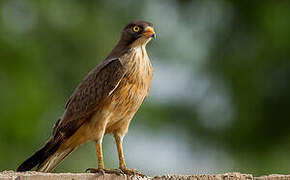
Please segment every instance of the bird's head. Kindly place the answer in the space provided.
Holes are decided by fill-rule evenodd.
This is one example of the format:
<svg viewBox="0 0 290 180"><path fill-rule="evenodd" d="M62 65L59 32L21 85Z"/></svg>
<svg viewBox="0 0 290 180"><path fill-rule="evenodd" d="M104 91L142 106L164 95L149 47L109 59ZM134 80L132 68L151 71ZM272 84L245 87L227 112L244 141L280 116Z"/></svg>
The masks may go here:
<svg viewBox="0 0 290 180"><path fill-rule="evenodd" d="M121 41L124 41L126 44L131 46L132 47L140 46L145 45L153 38L154 40L156 36L155 33L153 26L153 24L149 22L139 20L135 20L126 25L122 32Z"/></svg>

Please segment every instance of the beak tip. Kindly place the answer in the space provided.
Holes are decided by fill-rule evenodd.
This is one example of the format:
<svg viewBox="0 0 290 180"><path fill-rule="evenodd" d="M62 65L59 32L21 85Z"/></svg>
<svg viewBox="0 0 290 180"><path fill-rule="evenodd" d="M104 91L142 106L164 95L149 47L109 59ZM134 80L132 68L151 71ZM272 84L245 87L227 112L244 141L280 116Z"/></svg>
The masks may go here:
<svg viewBox="0 0 290 180"><path fill-rule="evenodd" d="M151 35L151 38L155 40L156 38L156 34L155 33Z"/></svg>

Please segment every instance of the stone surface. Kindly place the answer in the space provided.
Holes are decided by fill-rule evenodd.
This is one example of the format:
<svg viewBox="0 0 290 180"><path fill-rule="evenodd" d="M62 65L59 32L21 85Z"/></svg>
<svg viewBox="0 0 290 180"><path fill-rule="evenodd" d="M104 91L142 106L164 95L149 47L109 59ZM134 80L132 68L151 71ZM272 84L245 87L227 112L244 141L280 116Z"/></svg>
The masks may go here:
<svg viewBox="0 0 290 180"><path fill-rule="evenodd" d="M144 178L137 176L115 175L109 174L101 175L90 173L43 173L34 171L21 173L12 171L5 171L0 173L0 180L290 180L290 175L283 175L275 174L267 176L254 177L250 174L231 173L211 175L170 175L151 177L144 177Z"/></svg>

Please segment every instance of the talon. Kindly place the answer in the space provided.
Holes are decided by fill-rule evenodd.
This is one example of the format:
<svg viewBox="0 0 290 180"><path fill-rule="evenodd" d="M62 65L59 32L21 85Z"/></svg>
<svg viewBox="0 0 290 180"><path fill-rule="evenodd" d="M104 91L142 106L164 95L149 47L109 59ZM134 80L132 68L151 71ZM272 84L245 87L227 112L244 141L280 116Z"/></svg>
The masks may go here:
<svg viewBox="0 0 290 180"><path fill-rule="evenodd" d="M88 169L87 168L85 172L94 173L102 173L100 174L105 175L105 170L103 169L89 168Z"/></svg>
<svg viewBox="0 0 290 180"><path fill-rule="evenodd" d="M88 168L84 171L87 173L96 173L96 169L94 168Z"/></svg>
<svg viewBox="0 0 290 180"><path fill-rule="evenodd" d="M143 174L142 173L135 169L120 168L124 174L131 176L131 175L135 176L138 175L136 176L141 176L143 178L147 176Z"/></svg>
<svg viewBox="0 0 290 180"><path fill-rule="evenodd" d="M115 169L113 170L117 173L115 174L121 175L125 175L123 171L120 169Z"/></svg>
<svg viewBox="0 0 290 180"><path fill-rule="evenodd" d="M99 172L103 175L105 175L105 173L104 169L99 169Z"/></svg>
<svg viewBox="0 0 290 180"><path fill-rule="evenodd" d="M120 169L100 169L92 168L88 168L87 170L86 168L86 172L95 173L99 173L103 175L107 174L105 173L109 174L124 175L126 174Z"/></svg>

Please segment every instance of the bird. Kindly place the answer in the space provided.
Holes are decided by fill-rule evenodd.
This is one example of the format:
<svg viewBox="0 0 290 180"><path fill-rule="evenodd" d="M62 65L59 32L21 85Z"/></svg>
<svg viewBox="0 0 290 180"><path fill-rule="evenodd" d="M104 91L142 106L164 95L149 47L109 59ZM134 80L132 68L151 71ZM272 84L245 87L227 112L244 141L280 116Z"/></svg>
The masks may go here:
<svg viewBox="0 0 290 180"><path fill-rule="evenodd" d="M146 50L146 46L151 39L155 39L156 34L152 23L142 20L133 20L124 27L121 33L121 38L109 54L101 63L88 73L88 74L80 83L73 92L66 104L64 112L61 117L54 125L51 136L43 147L37 151L17 168L18 172L28 171L36 167L36 171L45 172L50 172L80 145L90 141L95 142L98 162L98 168L92 168L86 169L90 172L99 173L114 173L119 172L129 175L144 175L137 170L127 168L123 152L123 137L127 134L130 122L149 92L154 71L151 61ZM104 165L102 145L103 136L107 134L113 134L117 148L119 159L119 168L115 169L106 169Z"/></svg>

